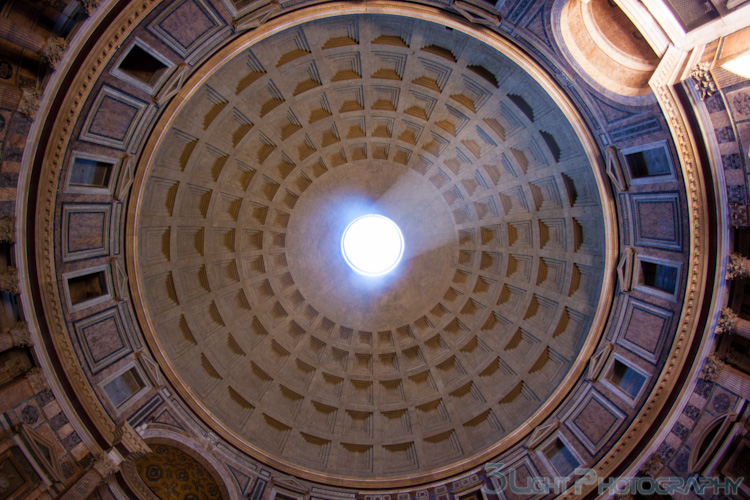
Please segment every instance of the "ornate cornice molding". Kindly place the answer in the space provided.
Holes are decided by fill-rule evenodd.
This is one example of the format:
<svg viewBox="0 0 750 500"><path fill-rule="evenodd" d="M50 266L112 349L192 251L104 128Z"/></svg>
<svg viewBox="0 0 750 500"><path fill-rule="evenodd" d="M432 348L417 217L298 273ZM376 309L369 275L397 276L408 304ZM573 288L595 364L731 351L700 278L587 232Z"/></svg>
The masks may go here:
<svg viewBox="0 0 750 500"><path fill-rule="evenodd" d="M35 256L42 304L56 354L75 393L96 428L110 444L117 439L117 426L100 402L82 369L67 331L62 304L57 286L58 276L54 258L55 241L54 216L57 191L66 150L72 137L74 127L81 115L85 103L97 80L124 40L138 24L159 2L155 0L144 0L127 6L102 36L95 49L89 53L68 88L77 90L67 93L51 129L50 140L44 153L42 172L40 176L35 216L37 223L35 229ZM53 93L56 89L48 88L47 92Z"/></svg>
<svg viewBox="0 0 750 500"><path fill-rule="evenodd" d="M687 286L675 337L668 356L655 386L628 429L610 450L593 468L600 478L611 477L615 471L635 450L645 432L655 424L667 429L672 428L663 422L680 413L686 399L682 397L671 410L669 418L656 420L675 390L687 391L693 386L689 383L677 388L678 377L687 359L692 343L701 338L699 318L706 291L705 286L707 274L706 256L708 252L708 211L704 180L692 133L688 125L685 113L674 87L688 54L670 45L650 82L674 139L684 179L689 216L689 257L687 269ZM659 433L640 451L636 460L631 461L624 476L633 476L661 442ZM580 497L570 488L562 498ZM692 370L690 380L695 378L698 369L695 365ZM593 490L594 484L582 488L585 493Z"/></svg>

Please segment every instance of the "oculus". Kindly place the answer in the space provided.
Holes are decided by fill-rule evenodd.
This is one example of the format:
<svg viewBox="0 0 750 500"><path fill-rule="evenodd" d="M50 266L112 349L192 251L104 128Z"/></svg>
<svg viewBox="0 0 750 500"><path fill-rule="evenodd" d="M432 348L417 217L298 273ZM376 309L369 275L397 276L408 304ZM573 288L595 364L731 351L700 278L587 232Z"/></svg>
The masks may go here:
<svg viewBox="0 0 750 500"><path fill-rule="evenodd" d="M381 215L369 214L357 218L350 222L342 234L341 243L341 249L344 259L351 269L362 275L374 277L384 275L390 272L399 264L404 252L404 240L403 235L398 226L391 220Z"/></svg>

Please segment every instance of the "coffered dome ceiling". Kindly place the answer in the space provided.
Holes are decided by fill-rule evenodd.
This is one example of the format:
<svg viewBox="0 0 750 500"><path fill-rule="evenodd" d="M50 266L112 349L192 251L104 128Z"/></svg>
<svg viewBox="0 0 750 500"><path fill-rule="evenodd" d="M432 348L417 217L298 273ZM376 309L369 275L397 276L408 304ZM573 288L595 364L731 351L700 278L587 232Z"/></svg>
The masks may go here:
<svg viewBox="0 0 750 500"><path fill-rule="evenodd" d="M653 97L610 99L576 77L550 34L544 47L530 33L472 17L464 2L428 5L380 2L267 5L204 0L142 1L103 12L73 44L78 52L54 74L55 93L36 122L39 145L28 174L27 250L30 305L44 335L44 352L87 429L98 443L118 443L179 445L205 460L218 482L250 496L242 477L254 477L253 495L260 499L267 480L299 492L331 487L320 499L377 495L422 498L492 481L490 463L527 476L566 477L577 467L594 467L601 478L624 471L669 407L700 321L696 304L705 284L706 206L697 163L683 145L675 148L668 122ZM385 277L367 278L349 269L341 253L341 235L348 222L365 213L383 214L398 224L406 241L403 261ZM124 467L129 488L144 488L136 469ZM648 80L668 100L665 72Z"/></svg>
<svg viewBox="0 0 750 500"><path fill-rule="evenodd" d="M600 166L575 113L548 77L510 45L486 33L473 37L449 26L399 16L359 14L294 23L238 40L209 60L163 114L137 168L136 195L131 198L135 303L149 342L166 373L194 409L235 445L281 468L311 478L347 479L437 477L478 463L504 450L529 423L544 417L579 375L599 335L611 301L605 284L616 234L604 222ZM385 214L400 226L405 238L404 261L386 277L366 278L348 269L339 247L345 225L364 212Z"/></svg>

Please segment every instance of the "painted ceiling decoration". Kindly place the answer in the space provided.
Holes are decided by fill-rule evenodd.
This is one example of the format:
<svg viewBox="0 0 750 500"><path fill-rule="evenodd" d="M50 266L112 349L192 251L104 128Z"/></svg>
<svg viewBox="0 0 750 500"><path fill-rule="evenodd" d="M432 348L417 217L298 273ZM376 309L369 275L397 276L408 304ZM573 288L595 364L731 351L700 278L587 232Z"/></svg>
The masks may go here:
<svg viewBox="0 0 750 500"><path fill-rule="evenodd" d="M174 447L162 444L152 445L152 453L137 460L135 464L141 479L157 497L163 500L177 499L182 500L208 500L221 498L221 491L209 472L201 464L184 452Z"/></svg>

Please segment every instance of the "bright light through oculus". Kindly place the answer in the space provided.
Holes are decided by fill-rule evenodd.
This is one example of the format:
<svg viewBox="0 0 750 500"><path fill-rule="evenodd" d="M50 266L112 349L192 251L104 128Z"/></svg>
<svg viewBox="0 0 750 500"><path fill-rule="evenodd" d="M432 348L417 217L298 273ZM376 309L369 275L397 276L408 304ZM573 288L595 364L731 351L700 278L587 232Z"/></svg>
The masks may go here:
<svg viewBox="0 0 750 500"><path fill-rule="evenodd" d="M401 231L393 221L381 215L369 214L354 219L344 230L341 241L342 253L347 263L355 272L367 276L381 276L393 270L401 260L404 249L404 240Z"/></svg>

